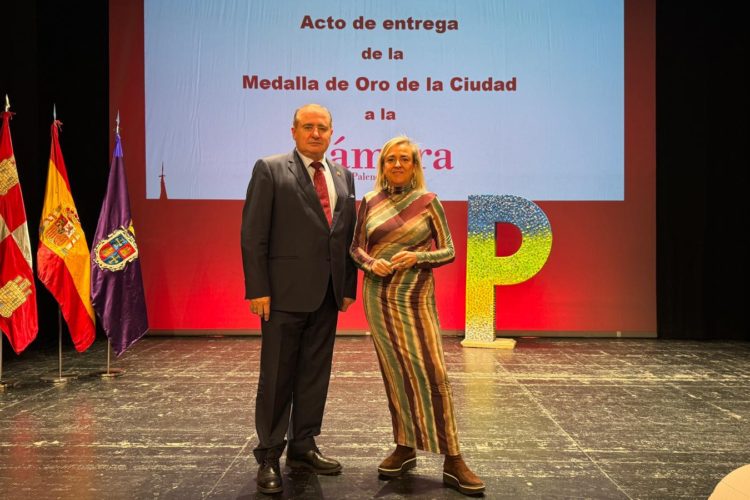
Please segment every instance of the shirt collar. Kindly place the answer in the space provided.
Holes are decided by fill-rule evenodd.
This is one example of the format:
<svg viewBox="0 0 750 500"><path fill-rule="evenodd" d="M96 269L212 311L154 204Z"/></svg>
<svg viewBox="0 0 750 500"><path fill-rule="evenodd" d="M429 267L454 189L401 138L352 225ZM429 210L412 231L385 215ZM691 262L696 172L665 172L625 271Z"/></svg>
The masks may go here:
<svg viewBox="0 0 750 500"><path fill-rule="evenodd" d="M297 150L297 152L303 162L304 166L308 169L311 169L310 165L315 161L307 157ZM320 162L323 164L324 168L328 168L327 166L327 162L325 156L324 157Z"/></svg>

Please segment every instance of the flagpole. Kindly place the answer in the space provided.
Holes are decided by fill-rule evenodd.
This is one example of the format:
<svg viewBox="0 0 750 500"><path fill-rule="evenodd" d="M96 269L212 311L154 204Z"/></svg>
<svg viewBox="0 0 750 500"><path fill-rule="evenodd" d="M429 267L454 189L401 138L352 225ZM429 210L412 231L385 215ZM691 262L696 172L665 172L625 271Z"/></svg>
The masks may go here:
<svg viewBox="0 0 750 500"><path fill-rule="evenodd" d="M18 383L15 380L3 379L2 374L3 376L3 360L2 362L3 354L3 342L1 337L0 340L0 392L3 392L7 388L13 387Z"/></svg>
<svg viewBox="0 0 750 500"><path fill-rule="evenodd" d="M120 376L125 373L125 369L115 368L110 368L111 352L111 345L108 340L107 345L107 365L105 371L100 371L92 373L94 376L98 376L102 378L112 378Z"/></svg>
<svg viewBox="0 0 750 500"><path fill-rule="evenodd" d="M10 382L3 380L2 376L3 372L3 342L1 337L0 340L0 391L3 391L7 387L11 386ZM5 108L5 112L8 112L9 108L8 96L6 93L5 97L6 103Z"/></svg>
<svg viewBox="0 0 750 500"><path fill-rule="evenodd" d="M3 391L7 387L11 386L9 381L5 381L2 377L3 371L3 342L1 337L0 340L0 391ZM6 103L5 108L5 112L8 112L9 108L8 96L6 93L5 97Z"/></svg>
<svg viewBox="0 0 750 500"><path fill-rule="evenodd" d="M58 307L58 364L59 378L62 378L62 326L61 311Z"/></svg>
<svg viewBox="0 0 750 500"><path fill-rule="evenodd" d="M93 375L98 376L102 378L110 378L117 377L123 374L125 370L117 368L111 368L111 344L108 337L107 348L107 360L106 371L99 371L94 373ZM119 109L118 111L116 121L115 134L119 137L119 128L120 122Z"/></svg>
<svg viewBox="0 0 750 500"><path fill-rule="evenodd" d="M62 318L61 309L58 307L58 376L52 376L52 375L41 377L42 381L48 382L56 384L61 383L65 383L72 379L78 378L78 374L71 372L63 374L62 367Z"/></svg>

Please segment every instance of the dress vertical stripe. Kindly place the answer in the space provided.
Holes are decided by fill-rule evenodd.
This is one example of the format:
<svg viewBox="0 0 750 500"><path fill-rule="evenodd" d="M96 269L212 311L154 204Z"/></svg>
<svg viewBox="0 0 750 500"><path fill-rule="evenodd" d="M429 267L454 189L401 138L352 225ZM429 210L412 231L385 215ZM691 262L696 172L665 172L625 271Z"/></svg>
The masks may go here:
<svg viewBox="0 0 750 500"><path fill-rule="evenodd" d="M402 445L454 456L459 450L451 391L446 372L434 295L434 284L432 268L452 262L454 258L454 249L441 204L433 193L413 190L396 194L373 192L367 194L361 204L351 252L353 259L364 272L363 295L365 309L384 382L393 424L394 440ZM417 264L411 268L397 271L387 277L380 277L371 272L372 263L379 258L389 260L402 249L417 253Z"/></svg>

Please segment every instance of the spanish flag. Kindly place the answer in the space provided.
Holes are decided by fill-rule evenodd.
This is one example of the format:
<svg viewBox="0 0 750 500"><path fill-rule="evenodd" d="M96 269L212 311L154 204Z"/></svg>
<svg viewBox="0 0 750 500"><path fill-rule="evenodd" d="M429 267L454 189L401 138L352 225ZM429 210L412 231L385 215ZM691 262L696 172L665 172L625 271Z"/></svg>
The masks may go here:
<svg viewBox="0 0 750 500"><path fill-rule="evenodd" d="M73 199L67 174L58 138L59 121L55 120L51 126L52 141L44 203L41 217L37 257L38 277L51 293L59 304L77 351L82 353L92 344L95 338L94 313L90 297L90 254Z"/></svg>

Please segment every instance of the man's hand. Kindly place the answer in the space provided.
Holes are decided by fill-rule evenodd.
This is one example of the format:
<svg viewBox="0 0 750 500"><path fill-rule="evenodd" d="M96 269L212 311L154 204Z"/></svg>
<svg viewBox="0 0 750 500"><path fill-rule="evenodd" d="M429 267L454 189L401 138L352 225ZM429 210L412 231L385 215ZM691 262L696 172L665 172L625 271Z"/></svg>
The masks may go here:
<svg viewBox="0 0 750 500"><path fill-rule="evenodd" d="M352 298L344 297L342 306L340 310L342 311L340 312L346 312L349 307L354 303L356 299Z"/></svg>
<svg viewBox="0 0 750 500"><path fill-rule="evenodd" d="M263 320L268 321L270 316L270 307L271 299L269 295L268 296L250 299L250 308L252 313L257 315Z"/></svg>

